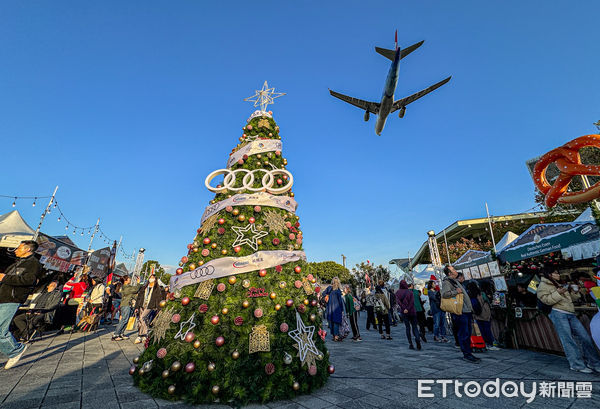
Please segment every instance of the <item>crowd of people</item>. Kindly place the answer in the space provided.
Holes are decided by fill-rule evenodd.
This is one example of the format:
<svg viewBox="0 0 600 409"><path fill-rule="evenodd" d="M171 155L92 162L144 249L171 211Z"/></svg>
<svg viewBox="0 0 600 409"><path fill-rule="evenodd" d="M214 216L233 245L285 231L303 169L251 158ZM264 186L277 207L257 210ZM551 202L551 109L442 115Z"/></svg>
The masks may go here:
<svg viewBox="0 0 600 409"><path fill-rule="evenodd" d="M21 243L15 250L16 261L0 274L0 352L9 358L5 365L5 369L10 369L18 363L35 335L51 329L56 329L58 335L68 331L86 331L95 330L100 325L109 325L119 319L111 340L118 341L129 339L124 333L132 318L136 317L138 332L135 343L145 342L148 336L150 326L158 311L160 302L166 298L168 290L152 273L144 284L133 283L129 275L118 279L102 278L88 275L86 269L76 274L65 282L61 282L60 275L47 274L40 263L36 251L39 245L34 241L27 240Z"/></svg>

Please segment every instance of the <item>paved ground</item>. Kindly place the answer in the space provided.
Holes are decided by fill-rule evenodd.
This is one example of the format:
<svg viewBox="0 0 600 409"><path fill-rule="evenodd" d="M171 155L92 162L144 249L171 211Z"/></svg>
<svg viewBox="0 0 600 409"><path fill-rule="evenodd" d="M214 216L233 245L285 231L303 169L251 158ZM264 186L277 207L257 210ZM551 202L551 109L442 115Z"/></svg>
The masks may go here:
<svg viewBox="0 0 600 409"><path fill-rule="evenodd" d="M402 324L392 328L393 341L381 340L375 331L362 331L364 342L356 343L347 340L341 343L328 343L336 370L325 387L309 396L300 396L292 401L285 401L249 406L253 408L348 408L511 408L517 407L548 408L587 408L600 407L600 376L580 374L570 371L565 358L527 351L506 350L481 354L482 362L476 365L462 361L460 352L450 344L426 343L422 351L409 351ZM141 347L129 341L114 342L109 338L112 327L103 327L94 334L50 335L31 345L18 366L8 371L0 372L0 409L56 408L65 409L78 409L189 408L184 404L152 399L132 386L132 381L127 371ZM529 392L533 381L576 382L584 381L592 382L593 390L591 399L537 397L528 405L523 397L507 398L457 397L449 386L448 396L443 398L440 384L433 386L434 398L417 398L417 379L458 379L462 382L478 381L482 384L497 377L502 381L524 382ZM205 407L227 407L222 405L210 405ZM361 318L360 325L364 329L364 322Z"/></svg>

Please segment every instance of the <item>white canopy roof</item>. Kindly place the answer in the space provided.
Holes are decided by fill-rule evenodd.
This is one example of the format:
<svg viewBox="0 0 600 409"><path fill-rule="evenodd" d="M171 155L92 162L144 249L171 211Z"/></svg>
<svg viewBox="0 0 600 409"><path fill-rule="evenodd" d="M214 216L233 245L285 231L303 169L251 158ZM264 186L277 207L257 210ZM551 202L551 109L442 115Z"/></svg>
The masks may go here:
<svg viewBox="0 0 600 409"><path fill-rule="evenodd" d="M24 220L17 210L14 210L6 214L0 215L0 247L17 247L22 240L29 240L34 236L35 232Z"/></svg>
<svg viewBox="0 0 600 409"><path fill-rule="evenodd" d="M595 220L592 213L591 208L587 207L574 221L575 222L595 222Z"/></svg>
<svg viewBox="0 0 600 409"><path fill-rule="evenodd" d="M499 252L519 237L518 235L510 231L508 231L496 245L496 249L497 253Z"/></svg>

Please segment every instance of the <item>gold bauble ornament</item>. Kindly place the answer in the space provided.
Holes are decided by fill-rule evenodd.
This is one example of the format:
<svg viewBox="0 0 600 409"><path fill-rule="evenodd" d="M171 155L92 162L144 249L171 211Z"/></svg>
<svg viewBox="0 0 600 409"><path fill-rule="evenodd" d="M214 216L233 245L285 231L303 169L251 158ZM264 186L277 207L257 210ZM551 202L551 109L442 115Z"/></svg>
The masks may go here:
<svg viewBox="0 0 600 409"><path fill-rule="evenodd" d="M195 269L196 268L196 264L194 263L190 263L188 267L190 271Z"/></svg>
<svg viewBox="0 0 600 409"><path fill-rule="evenodd" d="M229 252L225 249L222 249L221 252L222 255L225 255Z"/></svg>
<svg viewBox="0 0 600 409"><path fill-rule="evenodd" d="M232 214L236 216L238 216L240 213L239 209L235 208L234 210L233 208Z"/></svg>
<svg viewBox="0 0 600 409"><path fill-rule="evenodd" d="M219 394L220 390L220 387L218 385L214 385L216 386L213 386L211 390L214 395L215 395Z"/></svg>
<svg viewBox="0 0 600 409"><path fill-rule="evenodd" d="M306 306L307 305L309 304L309 300L308 299L304 299L303 302Z"/></svg>
<svg viewBox="0 0 600 409"><path fill-rule="evenodd" d="M165 369L165 370L161 372L163 373L161 375L163 379L166 379L170 374L170 373L168 369Z"/></svg>
<svg viewBox="0 0 600 409"><path fill-rule="evenodd" d="M162 300L161 302L160 300L159 306L160 308L164 308L167 304L166 300Z"/></svg>
<svg viewBox="0 0 600 409"><path fill-rule="evenodd" d="M257 239L256 241L257 245L262 245L263 243L262 239Z"/></svg>
<svg viewBox="0 0 600 409"><path fill-rule="evenodd" d="M199 249L198 247L194 247L192 251L194 252L192 253L198 253Z"/></svg>
<svg viewBox="0 0 600 409"><path fill-rule="evenodd" d="M238 220L241 222L245 221L245 215L241 214L238 216Z"/></svg>
<svg viewBox="0 0 600 409"><path fill-rule="evenodd" d="M217 247L217 243L213 243L215 242L211 243L211 247L212 249L216 249Z"/></svg>
<svg viewBox="0 0 600 409"><path fill-rule="evenodd" d="M315 314L311 314L309 318L310 320L310 321L314 322L316 320L316 316Z"/></svg>
<svg viewBox="0 0 600 409"><path fill-rule="evenodd" d="M201 266L205 263L204 260L200 260L198 263L199 266Z"/></svg>
<svg viewBox="0 0 600 409"><path fill-rule="evenodd" d="M270 295L270 297L273 301L277 296L275 292L271 292Z"/></svg>
<svg viewBox="0 0 600 409"><path fill-rule="evenodd" d="M242 286L245 288L249 288L250 286L250 281L248 279L244 279L242 283Z"/></svg>
<svg viewBox="0 0 600 409"><path fill-rule="evenodd" d="M237 279L235 276L230 276L228 279L228 281L230 285L234 285L236 283Z"/></svg>
<svg viewBox="0 0 600 409"><path fill-rule="evenodd" d="M207 369L209 372L213 372L215 370L216 366L215 364L211 362L211 363L208 364Z"/></svg>
<svg viewBox="0 0 600 409"><path fill-rule="evenodd" d="M296 381L294 382L293 383L292 387L294 391L298 391L300 388L300 384Z"/></svg>
<svg viewBox="0 0 600 409"><path fill-rule="evenodd" d="M289 195L290 197L294 197L296 195L292 192L290 192Z"/></svg>
<svg viewBox="0 0 600 409"><path fill-rule="evenodd" d="M236 360L240 357L240 353L236 350L234 350L231 355L232 359Z"/></svg>
<svg viewBox="0 0 600 409"><path fill-rule="evenodd" d="M168 394L173 395L175 393L176 389L175 385L170 385L168 388Z"/></svg>
<svg viewBox="0 0 600 409"><path fill-rule="evenodd" d="M279 284L279 287L282 289L286 288L287 283L285 281L281 281Z"/></svg>
<svg viewBox="0 0 600 409"><path fill-rule="evenodd" d="M275 310L278 311L281 309L281 305L280 304L276 304L275 306Z"/></svg>
<svg viewBox="0 0 600 409"><path fill-rule="evenodd" d="M227 315L229 310L227 309L229 308L226 307L222 308L222 313L223 315Z"/></svg>
<svg viewBox="0 0 600 409"><path fill-rule="evenodd" d="M248 308L250 304L248 300L244 300L242 304L243 309L244 308Z"/></svg>
<svg viewBox="0 0 600 409"><path fill-rule="evenodd" d="M193 347L197 349L201 346L201 342L199 340L195 340L193 344Z"/></svg>
<svg viewBox="0 0 600 409"><path fill-rule="evenodd" d="M256 157L256 158L261 159L262 157L262 155L261 154L257 154Z"/></svg>

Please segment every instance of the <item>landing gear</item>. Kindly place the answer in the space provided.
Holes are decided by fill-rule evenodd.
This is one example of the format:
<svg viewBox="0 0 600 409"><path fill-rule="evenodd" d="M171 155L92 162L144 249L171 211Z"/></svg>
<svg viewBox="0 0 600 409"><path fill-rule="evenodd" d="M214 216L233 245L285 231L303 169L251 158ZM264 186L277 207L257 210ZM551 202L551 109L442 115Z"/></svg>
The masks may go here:
<svg viewBox="0 0 600 409"><path fill-rule="evenodd" d="M399 112L399 118L403 118L405 114L406 110L406 107L402 107Z"/></svg>
<svg viewBox="0 0 600 409"><path fill-rule="evenodd" d="M369 111L365 111L364 120L365 121L369 121L370 116L370 112Z"/></svg>

